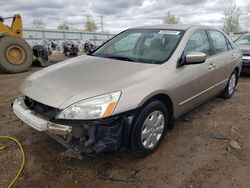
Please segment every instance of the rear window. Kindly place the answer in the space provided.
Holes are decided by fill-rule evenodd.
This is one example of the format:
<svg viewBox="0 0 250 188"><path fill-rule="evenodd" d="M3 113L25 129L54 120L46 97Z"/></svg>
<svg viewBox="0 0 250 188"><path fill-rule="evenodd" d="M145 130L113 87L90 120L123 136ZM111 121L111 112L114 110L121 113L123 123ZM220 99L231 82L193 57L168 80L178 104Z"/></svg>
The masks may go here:
<svg viewBox="0 0 250 188"><path fill-rule="evenodd" d="M210 36L211 38L215 53L216 54L222 53L228 51L228 45L225 37L224 34L218 31L209 31Z"/></svg>

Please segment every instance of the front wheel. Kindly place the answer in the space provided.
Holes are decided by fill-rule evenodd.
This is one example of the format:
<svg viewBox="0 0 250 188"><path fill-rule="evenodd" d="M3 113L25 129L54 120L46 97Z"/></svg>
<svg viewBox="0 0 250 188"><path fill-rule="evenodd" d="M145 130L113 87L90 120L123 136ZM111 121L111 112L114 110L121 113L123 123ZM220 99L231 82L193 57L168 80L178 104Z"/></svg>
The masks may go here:
<svg viewBox="0 0 250 188"><path fill-rule="evenodd" d="M231 98L235 90L235 88L237 84L238 79L238 75L236 71L234 71L231 75L230 77L227 85L223 92L221 93L221 97L225 99L227 99Z"/></svg>
<svg viewBox="0 0 250 188"><path fill-rule="evenodd" d="M144 107L135 121L135 125L132 132L131 137L131 145L132 153L137 156L145 156L155 151L158 147L162 141L166 133L166 132L168 125L169 120L168 122L169 115L168 110L166 106L163 102L156 100L151 102Z"/></svg>

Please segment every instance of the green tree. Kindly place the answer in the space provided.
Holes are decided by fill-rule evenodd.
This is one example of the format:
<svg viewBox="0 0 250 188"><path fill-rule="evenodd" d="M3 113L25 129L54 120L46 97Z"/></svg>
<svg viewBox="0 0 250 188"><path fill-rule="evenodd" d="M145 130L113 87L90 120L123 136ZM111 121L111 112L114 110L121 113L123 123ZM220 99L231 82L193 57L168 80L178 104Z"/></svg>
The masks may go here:
<svg viewBox="0 0 250 188"><path fill-rule="evenodd" d="M224 23L223 30L228 34L234 33L232 34L234 34L238 32L239 30L239 24L240 10L237 6L235 2L235 0L231 0L229 4L229 5L224 12Z"/></svg>
<svg viewBox="0 0 250 188"><path fill-rule="evenodd" d="M58 30L69 30L70 28L66 22L64 22L58 26Z"/></svg>
<svg viewBox="0 0 250 188"><path fill-rule="evenodd" d="M176 24L180 23L180 18L178 17L173 14L172 14L168 11L165 16L163 22L165 24Z"/></svg>
<svg viewBox="0 0 250 188"><path fill-rule="evenodd" d="M97 30L97 26L95 22L91 21L87 21L85 25L85 30L91 32L93 32Z"/></svg>

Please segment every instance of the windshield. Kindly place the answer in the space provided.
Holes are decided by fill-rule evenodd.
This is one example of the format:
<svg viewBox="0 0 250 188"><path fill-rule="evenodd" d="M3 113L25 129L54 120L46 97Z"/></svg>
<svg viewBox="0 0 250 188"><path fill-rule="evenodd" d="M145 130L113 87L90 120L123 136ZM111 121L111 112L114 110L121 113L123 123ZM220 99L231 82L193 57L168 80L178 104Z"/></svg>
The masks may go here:
<svg viewBox="0 0 250 188"><path fill-rule="evenodd" d="M117 59L135 62L150 63L159 64L165 62L171 55L180 40L182 35L182 31L176 30L147 29L130 29L120 34L113 38L94 52L92 55L100 57Z"/></svg>
<svg viewBox="0 0 250 188"><path fill-rule="evenodd" d="M248 35L243 35L236 40L235 43L241 45L250 45L250 34L246 34Z"/></svg>

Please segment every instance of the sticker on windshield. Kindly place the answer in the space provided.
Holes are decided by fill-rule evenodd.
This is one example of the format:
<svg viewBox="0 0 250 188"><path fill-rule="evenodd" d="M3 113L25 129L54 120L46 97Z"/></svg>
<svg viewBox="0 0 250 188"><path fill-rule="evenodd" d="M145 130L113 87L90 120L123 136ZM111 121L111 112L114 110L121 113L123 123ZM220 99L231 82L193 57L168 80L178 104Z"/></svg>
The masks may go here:
<svg viewBox="0 0 250 188"><path fill-rule="evenodd" d="M180 31L168 30L162 30L158 32L160 33L158 34L164 34L175 35L179 35L180 33Z"/></svg>

